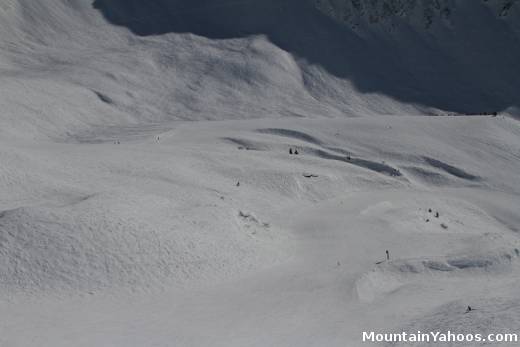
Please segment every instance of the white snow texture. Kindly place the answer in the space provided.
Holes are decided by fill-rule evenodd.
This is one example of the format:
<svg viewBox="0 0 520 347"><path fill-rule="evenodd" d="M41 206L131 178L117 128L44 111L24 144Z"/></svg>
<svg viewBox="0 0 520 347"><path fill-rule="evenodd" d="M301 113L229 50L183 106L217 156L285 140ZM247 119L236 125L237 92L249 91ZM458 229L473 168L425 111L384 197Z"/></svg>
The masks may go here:
<svg viewBox="0 0 520 347"><path fill-rule="evenodd" d="M520 233L520 1L503 0L0 0L0 346L371 346L362 342L362 331L401 332L520 333ZM437 344L441 346L475 346L469 342ZM431 346L424 344L386 343L390 346Z"/></svg>

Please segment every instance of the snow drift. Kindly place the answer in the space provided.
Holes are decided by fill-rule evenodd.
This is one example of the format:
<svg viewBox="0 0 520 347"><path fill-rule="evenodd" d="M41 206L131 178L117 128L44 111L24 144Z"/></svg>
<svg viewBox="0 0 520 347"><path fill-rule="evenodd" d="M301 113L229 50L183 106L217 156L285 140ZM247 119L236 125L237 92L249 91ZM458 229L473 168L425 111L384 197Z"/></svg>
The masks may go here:
<svg viewBox="0 0 520 347"><path fill-rule="evenodd" d="M0 74L2 78L2 133L28 137L50 136L63 138L94 125L163 122L168 120L235 119L294 116L313 117L334 117L384 114L457 112L462 113L481 113L515 109L519 104L520 47L520 11L514 2L502 0L482 1L377 1L368 3L343 1L261 1L85 0L36 2L28 0L9 0L0 6ZM35 101L35 108L22 106L27 98ZM85 112L82 104L90 104L97 112ZM51 88L37 87L43 83Z"/></svg>
<svg viewBox="0 0 520 347"><path fill-rule="evenodd" d="M334 104L342 104L354 94L382 94L400 102L416 104L449 111L475 113L504 110L509 106L518 104L517 94L518 82L514 77L520 72L518 64L519 11L512 1L394 1L382 0L369 2L316 0L310 1L181 1L129 1L95 0L94 6L100 9L109 22L127 27L135 33L142 36L170 33L192 33L210 38L230 39L247 37L253 35L265 35L280 48L290 53L300 61L306 88L320 100L331 98ZM318 73L316 66L323 68L329 76L323 80L323 75ZM353 87L347 88L345 81L352 81ZM338 83L331 83L331 76L339 79ZM330 22L320 12L335 20Z"/></svg>
<svg viewBox="0 0 520 347"><path fill-rule="evenodd" d="M470 331L517 327L519 263L520 124L514 116L519 114L520 11L518 2L503 0L225 0L0 0L0 325L0 345L77 346L105 345L254 346L278 345L359 346L360 330L447 329L462 323ZM486 114L500 112L494 117L417 117L421 115ZM465 315L467 304L476 311Z"/></svg>

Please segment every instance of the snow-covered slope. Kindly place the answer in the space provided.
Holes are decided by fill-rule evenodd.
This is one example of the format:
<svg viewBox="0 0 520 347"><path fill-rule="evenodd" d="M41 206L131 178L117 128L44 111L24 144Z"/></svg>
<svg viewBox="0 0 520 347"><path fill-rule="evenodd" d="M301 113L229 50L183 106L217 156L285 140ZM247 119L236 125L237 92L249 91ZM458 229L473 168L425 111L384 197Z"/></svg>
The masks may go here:
<svg viewBox="0 0 520 347"><path fill-rule="evenodd" d="M292 116L319 117L337 117L382 114L417 114L443 111L469 113L501 111L519 106L518 96L520 13L517 5L506 6L504 1L444 1L406 1L402 2L378 1L356 7L356 2L338 1L162 1L51 0L40 2L28 0L4 0L0 9L0 73L2 77L2 133L20 136L50 136L63 138L94 125L160 122L175 119L237 119ZM33 107L27 107L27 100L31 100Z"/></svg>
<svg viewBox="0 0 520 347"><path fill-rule="evenodd" d="M139 35L178 32L189 32L212 38L235 38L258 34L264 34L279 47L306 62L298 64L303 69L307 89L320 100L332 98L335 105L356 103L351 98L352 94L381 94L401 102L415 103L444 110L477 113L484 109L501 110L519 103L516 95L518 70L519 8L511 1L500 0L488 1L384 1L270 1L155 1L152 7L145 2L108 1L98 0L94 3L111 22L127 27ZM333 83L315 70L312 65L320 66L329 75L351 83ZM316 8L344 25L335 25L318 14ZM378 113L385 113L384 108L377 108Z"/></svg>
<svg viewBox="0 0 520 347"><path fill-rule="evenodd" d="M0 0L0 346L361 346L361 331L455 330L480 333L509 332L520 324L518 281L520 277L520 122L506 113L519 114L519 3L504 0L470 1L212 0ZM463 116L463 114L501 111L498 116ZM476 310L463 314L469 304Z"/></svg>
<svg viewBox="0 0 520 347"><path fill-rule="evenodd" d="M519 248L518 230L520 126L516 120L505 117L356 117L344 120L308 120L296 119L174 123L171 129L144 126L102 128L66 144L1 141L0 279L2 338L5 343L26 346L109 345L124 346L161 345L231 346L298 345L361 346L361 330L402 331L454 329L463 324L464 332L510 332L518 320ZM479 309L470 317L463 313L467 304ZM384 262L385 249L390 249L391 262ZM289 148L298 149L299 155L288 155ZM482 325L491 319L495 325Z"/></svg>

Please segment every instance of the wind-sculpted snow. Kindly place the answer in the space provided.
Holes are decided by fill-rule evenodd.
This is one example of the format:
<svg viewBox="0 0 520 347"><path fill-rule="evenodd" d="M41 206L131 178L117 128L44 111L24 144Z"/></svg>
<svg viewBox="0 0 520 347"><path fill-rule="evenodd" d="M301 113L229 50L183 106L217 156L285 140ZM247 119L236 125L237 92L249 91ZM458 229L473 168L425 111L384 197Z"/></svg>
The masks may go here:
<svg viewBox="0 0 520 347"><path fill-rule="evenodd" d="M421 277L427 276L430 280L436 276L444 277L449 276L453 276L450 278L463 278L468 275L486 276L497 275L512 271L513 266L517 266L519 252L517 248L510 251L496 254L492 254L457 256L448 257L443 259L401 259L379 264L371 271L361 276L356 282L356 292L361 301L372 301L378 299L382 296L387 295L415 281L421 281Z"/></svg>
<svg viewBox="0 0 520 347"><path fill-rule="evenodd" d="M260 133L276 135L295 139L317 145L321 145L321 141L312 136L302 132L296 130L286 129L266 128L268 129L260 129L256 130Z"/></svg>
<svg viewBox="0 0 520 347"><path fill-rule="evenodd" d="M90 127L63 142L7 140L0 136L0 270L0 323L4 327L2 343L27 346L111 345L115 346L184 345L203 346L261 346L270 345L361 346L360 330L374 330L456 328L462 317L468 317L468 330L489 331L479 326L483 321L509 319L518 326L518 316L504 305L518 299L520 241L511 226L518 225L518 141L520 130L517 121L506 117L405 117L333 119L293 119L204 122L174 122ZM463 179L425 161L425 156L483 178L478 180ZM437 173L445 180L418 179L409 168L423 168L425 176ZM505 299L503 307L489 303L490 292ZM93 92L96 88L85 90L93 102L103 104ZM469 304L481 315L463 313ZM390 175L398 169L404 177ZM449 311L443 306L455 302Z"/></svg>
<svg viewBox="0 0 520 347"><path fill-rule="evenodd" d="M506 111L515 113L518 106L519 49L518 6L512 5L505 16L498 15L499 1L475 2L455 1L451 9L450 22L436 19L429 28L408 23L409 17L394 14L388 19L396 28L389 30L387 20L371 23L367 20L372 10L351 15L362 20L355 30L322 13L312 1L187 1L51 0L43 2L12 0L0 8L0 74L3 78L0 123L3 136L63 139L94 126L158 123L172 120L241 119L296 116L310 118L398 114L442 114L446 111L473 114ZM92 105L96 112L86 112L84 104ZM30 99L33 107L22 107ZM417 5L416 13L421 13L422 6Z"/></svg>
<svg viewBox="0 0 520 347"><path fill-rule="evenodd" d="M265 144L249 140L237 138L226 137L222 139L224 140L237 145L238 149L253 150L266 150L269 148Z"/></svg>
<svg viewBox="0 0 520 347"><path fill-rule="evenodd" d="M454 0L450 1L178 0L0 0L0 346L93 346L361 346L361 331L406 329L447 330L461 326L478 333L518 327L519 278L520 134L519 112L520 38L518 2ZM476 309L465 315L468 304Z"/></svg>
<svg viewBox="0 0 520 347"><path fill-rule="evenodd" d="M476 176L468 173L463 170L456 167L435 159L427 157L424 157L424 160L430 165L436 168L442 169L444 171L456 177L472 181L477 180L480 178Z"/></svg>
<svg viewBox="0 0 520 347"><path fill-rule="evenodd" d="M445 185L449 185L450 181L446 175L425 168L412 166L403 168L403 169L416 179L426 184L440 186Z"/></svg>
<svg viewBox="0 0 520 347"><path fill-rule="evenodd" d="M102 290L158 289L167 286L178 286L186 282L215 277L217 273L230 274L246 264L251 265L263 243L271 245L275 238L272 231L259 233L259 229L269 228L269 224L239 212L246 225L242 228L257 236L255 240L250 239L230 218L224 230L219 231L219 217L212 217L212 213L197 216L198 228L191 230L191 222L182 217L171 202L159 197L149 196L134 197L130 195L119 196L102 194L86 197L59 208L24 207L0 213L0 292L7 293L23 292L27 293L66 292L96 292ZM170 222L157 219L158 213L169 209L171 216ZM276 251L269 256L275 261ZM218 246L212 242L221 239Z"/></svg>
<svg viewBox="0 0 520 347"><path fill-rule="evenodd" d="M101 101L107 104L113 104L114 102L110 97L106 95L101 92L95 91L92 92L101 100L99 101Z"/></svg>
<svg viewBox="0 0 520 347"><path fill-rule="evenodd" d="M383 163L360 158L354 158L346 156L342 156L334 154L329 153L323 150L308 148L310 149L305 149L305 152L316 155L321 158L326 159L340 161L353 165L368 169L376 172L385 174L397 177L402 175L399 170L388 165Z"/></svg>
<svg viewBox="0 0 520 347"><path fill-rule="evenodd" d="M156 0L152 4L143 0L132 1L95 0L94 5L110 23L126 27L136 34L142 36L190 33L213 39L246 39L255 35L264 35L278 47L294 56L303 73L303 86L318 100L331 103L342 110L350 109L349 105L360 102L355 96L359 94L376 98L387 96L396 101L463 113L499 112L519 103L517 94L518 82L514 77L520 73L516 60L520 60L519 39L520 7L507 0L482 1L432 0L402 1L330 1L326 0L246 1L182 1ZM376 107L379 114L385 113L385 108ZM362 105L362 109L371 109L370 105ZM372 105L386 102L381 99ZM387 107L386 112L395 113Z"/></svg>
<svg viewBox="0 0 520 347"><path fill-rule="evenodd" d="M353 165L368 169L373 171L391 176L402 176L399 170L383 163L376 162L358 157L353 157L352 154L347 151L336 148L331 149L324 146L320 140L315 137L303 132L295 130L287 129L268 128L266 129L258 129L257 132L265 134L275 135L297 140L311 144L317 145L326 149L344 154L345 155L339 155L331 153L323 149L319 149L308 147L300 147L301 153L310 154L325 159L340 161Z"/></svg>

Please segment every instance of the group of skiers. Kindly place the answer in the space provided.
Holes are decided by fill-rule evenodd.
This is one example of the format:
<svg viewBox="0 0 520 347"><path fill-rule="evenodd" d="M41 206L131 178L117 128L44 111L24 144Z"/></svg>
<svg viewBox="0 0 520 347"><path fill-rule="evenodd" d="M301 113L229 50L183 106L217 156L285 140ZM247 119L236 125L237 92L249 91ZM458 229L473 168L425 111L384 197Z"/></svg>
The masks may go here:
<svg viewBox="0 0 520 347"><path fill-rule="evenodd" d="M436 218L439 218L440 216L439 212L437 210L434 214L435 219ZM428 213L433 213L433 211L430 207L428 210ZM428 222L431 220L428 218L427 217L426 222Z"/></svg>

